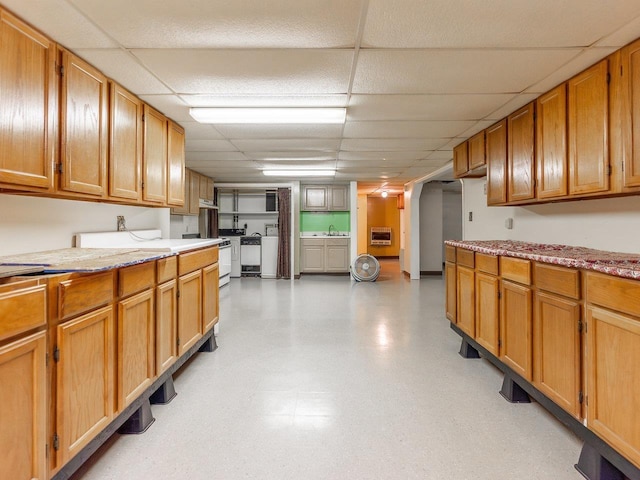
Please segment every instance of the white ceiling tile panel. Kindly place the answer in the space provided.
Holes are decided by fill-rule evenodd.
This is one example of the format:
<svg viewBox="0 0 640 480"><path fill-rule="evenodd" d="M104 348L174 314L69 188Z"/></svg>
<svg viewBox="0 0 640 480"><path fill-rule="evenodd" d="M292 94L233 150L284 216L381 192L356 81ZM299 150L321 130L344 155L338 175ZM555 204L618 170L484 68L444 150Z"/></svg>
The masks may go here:
<svg viewBox="0 0 640 480"><path fill-rule="evenodd" d="M472 126L474 121L385 121L355 122L349 121L345 123L344 134L344 138L374 138L378 137L395 138L407 138L412 137L433 138L454 137Z"/></svg>
<svg viewBox="0 0 640 480"><path fill-rule="evenodd" d="M139 95L140 98L147 103L160 111L167 116L178 122L188 121L189 122L193 122L193 118L189 115L187 106L175 95Z"/></svg>
<svg viewBox="0 0 640 480"><path fill-rule="evenodd" d="M241 151L278 151L297 150L314 150L337 151L340 143L340 139L321 139L234 139L233 144Z"/></svg>
<svg viewBox="0 0 640 480"><path fill-rule="evenodd" d="M208 151L231 152L239 150L232 144L226 140L198 140L194 139L192 140L186 139L185 144L185 152L203 152Z"/></svg>
<svg viewBox="0 0 640 480"><path fill-rule="evenodd" d="M200 161L194 162L190 161L186 161L187 167L197 170L201 168L214 168L222 170L223 169L247 169L256 168L260 165L254 161L246 160L218 160L214 161Z"/></svg>
<svg viewBox="0 0 640 480"><path fill-rule="evenodd" d="M579 53L580 49L560 49L532 50L522 49L492 50L364 50L360 52L353 87L353 93L389 94L394 93L412 94L441 93L517 93L545 78Z"/></svg>
<svg viewBox="0 0 640 480"><path fill-rule="evenodd" d="M65 0L2 0L2 5L43 32L61 45L69 49L82 48L117 48L118 44L111 38L78 11Z"/></svg>
<svg viewBox="0 0 640 480"><path fill-rule="evenodd" d="M542 94L548 91L589 67L610 54L614 52L617 48L609 47L602 48L594 48L586 50L577 57L565 65L553 72L548 76L536 84L529 87L526 91L532 93Z"/></svg>
<svg viewBox="0 0 640 480"><path fill-rule="evenodd" d="M296 159L305 160L335 160L337 156L336 151L306 150L304 151L296 150L290 151L244 151L244 154L249 158L261 161L264 160L298 160Z"/></svg>
<svg viewBox="0 0 640 480"><path fill-rule="evenodd" d="M447 143L448 139L425 139L415 138L399 139L371 138L369 139L343 139L341 146L341 150L350 151L396 151L409 150L413 151L420 150L435 150Z"/></svg>
<svg viewBox="0 0 640 480"><path fill-rule="evenodd" d="M206 124L202 124L194 121L188 122L184 121L179 123L185 130L185 137L188 139L208 140L211 139L220 139L224 138L212 125Z"/></svg>
<svg viewBox="0 0 640 480"><path fill-rule="evenodd" d="M424 158L427 160L450 160L453 158L453 154L452 150L438 150L430 153Z"/></svg>
<svg viewBox="0 0 640 480"><path fill-rule="evenodd" d="M496 120L483 120L475 123L472 127L458 135L458 137L463 137L467 138L472 136L481 131L494 124ZM515 109L529 102L522 98L522 104L514 108ZM521 95L515 98L525 97L527 95ZM453 152L447 152L450 154Z"/></svg>
<svg viewBox="0 0 640 480"><path fill-rule="evenodd" d="M334 94L343 94L347 92L354 50L297 49L239 50L211 50L150 49L132 51L155 75L161 79L173 90L182 94L203 94L218 95L222 94L247 95Z"/></svg>
<svg viewBox="0 0 640 480"><path fill-rule="evenodd" d="M171 94L171 90L164 85L139 63L137 62L135 58L124 50L116 49L77 49L76 53L101 71L110 78L117 79L117 82L135 94Z"/></svg>
<svg viewBox="0 0 640 480"><path fill-rule="evenodd" d="M222 161L229 160L248 160L247 156L241 152L233 151L223 152L225 151L206 151L204 152L185 152L185 155L187 163L195 162L208 162L222 160Z"/></svg>
<svg viewBox="0 0 640 480"><path fill-rule="evenodd" d="M521 107L534 100L540 95L536 94L531 94L528 93L524 94L520 94L490 114L486 118L488 125L486 126L490 126L497 121L502 119ZM463 137L467 137L466 133L460 136Z"/></svg>
<svg viewBox="0 0 640 480"><path fill-rule="evenodd" d="M186 95L179 95L187 105L195 107L347 107L348 97L346 94L338 95L273 95L269 96L257 95Z"/></svg>
<svg viewBox="0 0 640 480"><path fill-rule="evenodd" d="M390 169L388 168L408 167L413 165L418 161L409 159L401 160L381 160L338 160L337 164L339 168L349 168L370 167L383 168Z"/></svg>
<svg viewBox="0 0 640 480"><path fill-rule="evenodd" d="M283 124L229 124L225 125L219 124L215 125L216 130L226 137L232 139L265 138L263 139L310 138L340 138L343 126L338 124L303 125Z"/></svg>
<svg viewBox="0 0 640 480"><path fill-rule="evenodd" d="M115 37L120 43L129 48L333 48L352 47L355 42L362 1L357 0L275 0L257 2L253 0L191 0L187 2L159 2L155 0L109 0L70 0Z"/></svg>
<svg viewBox="0 0 640 480"><path fill-rule="evenodd" d="M427 150L422 150L420 151L386 151L382 152L376 151L340 151L338 155L338 160L381 160L385 159L392 160L416 160L427 157L431 152Z"/></svg>
<svg viewBox="0 0 640 480"><path fill-rule="evenodd" d="M261 169L295 169L299 168L304 169L333 169L337 166L335 161L314 161L292 162L263 161L261 162L256 162Z"/></svg>
<svg viewBox="0 0 640 480"><path fill-rule="evenodd" d="M589 46L627 21L640 15L640 3L632 1L573 0L565 1L550 0L522 1L486 0L462 0L453 2L449 0L370 0L363 38L363 46L395 48L507 47L560 47Z"/></svg>
<svg viewBox="0 0 640 480"><path fill-rule="evenodd" d="M498 108L514 97L514 94L466 95L353 95L350 99L347 115L347 121L388 120L479 120Z"/></svg>
<svg viewBox="0 0 640 480"><path fill-rule="evenodd" d="M614 29L611 33L596 43L595 45L604 47L606 46L621 47L640 37L640 16L638 16L625 25L618 29Z"/></svg>
<svg viewBox="0 0 640 480"><path fill-rule="evenodd" d="M419 178L434 172L440 168L440 166L427 166L423 167L411 167L403 171L404 177L410 179L414 179Z"/></svg>

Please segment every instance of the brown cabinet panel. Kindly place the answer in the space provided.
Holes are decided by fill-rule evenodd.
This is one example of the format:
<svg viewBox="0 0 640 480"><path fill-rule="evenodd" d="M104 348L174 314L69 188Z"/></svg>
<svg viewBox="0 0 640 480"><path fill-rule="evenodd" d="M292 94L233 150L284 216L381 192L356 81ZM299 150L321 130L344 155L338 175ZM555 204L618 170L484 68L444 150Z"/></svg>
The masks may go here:
<svg viewBox="0 0 640 480"><path fill-rule="evenodd" d="M475 326L475 340L490 352L499 357L499 278L495 276L489 275L482 273L476 273L476 285L475 289L476 301Z"/></svg>
<svg viewBox="0 0 640 480"><path fill-rule="evenodd" d="M628 279L592 272L586 272L586 299L588 303L598 305L628 314L640 317L640 281Z"/></svg>
<svg viewBox="0 0 640 480"><path fill-rule="evenodd" d="M640 411L640 343L640 320L596 307L588 306L587 311L587 348L586 357L587 379L587 422L588 426L634 464L640 468L640 432L638 415Z"/></svg>
<svg viewBox="0 0 640 480"><path fill-rule="evenodd" d="M623 162L624 166L623 181L623 188L640 187L640 41L635 41L621 50L621 95L622 109L621 113L622 119L621 124L623 148Z"/></svg>
<svg viewBox="0 0 640 480"><path fill-rule="evenodd" d="M456 146L453 150L454 176L457 178L464 177L467 173L469 169L468 148L468 142L466 141Z"/></svg>
<svg viewBox="0 0 640 480"><path fill-rule="evenodd" d="M54 187L54 166L58 160L57 117L58 79L55 70L57 52L55 44L35 30L4 10L0 9L0 90L1 94L0 99L0 184L33 187L47 191L52 191Z"/></svg>
<svg viewBox="0 0 640 480"><path fill-rule="evenodd" d="M456 305L457 301L456 276L456 266L454 263L446 262L445 267L446 289L446 316L451 322L456 323Z"/></svg>
<svg viewBox="0 0 640 480"><path fill-rule="evenodd" d="M475 266L475 252L467 249L457 247L456 252L456 260L457 264L468 267L473 269Z"/></svg>
<svg viewBox="0 0 640 480"><path fill-rule="evenodd" d="M154 293L153 288L145 291L118 303L118 343L117 347L118 357L117 365L118 403L118 411L122 410L140 395L152 383L155 373L155 324Z"/></svg>
<svg viewBox="0 0 640 480"><path fill-rule="evenodd" d="M0 385L4 386L0 390L0 450L4 459L0 462L0 478L20 480L46 480L46 474L46 411L47 399L46 366L45 360L46 350L45 332L41 332L14 342L0 348Z"/></svg>
<svg viewBox="0 0 640 480"><path fill-rule="evenodd" d="M500 258L500 266L501 276L506 279L509 280L526 285L531 285L531 262L528 260L517 258L502 256Z"/></svg>
<svg viewBox="0 0 640 480"><path fill-rule="evenodd" d="M463 267L458 265L456 271L457 278L456 282L457 294L457 323L458 327L470 336L475 338L475 281L473 269Z"/></svg>
<svg viewBox="0 0 640 480"><path fill-rule="evenodd" d="M490 255L476 252L475 257L475 261L478 272L479 271L493 275L498 275L499 271L499 257L494 255Z"/></svg>
<svg viewBox="0 0 640 480"><path fill-rule="evenodd" d="M202 269L203 281L203 332L205 332L212 328L218 321L219 317L219 267L218 263L206 267Z"/></svg>
<svg viewBox="0 0 640 480"><path fill-rule="evenodd" d="M70 279L60 281L58 285L58 316L61 320L66 319L112 302L114 295L114 271L110 271L102 273L89 275L72 276Z"/></svg>
<svg viewBox="0 0 640 480"><path fill-rule="evenodd" d="M189 201L187 214L192 215L197 215L199 212L199 201L200 195L199 191L200 179L201 175L194 171L190 171L189 178Z"/></svg>
<svg viewBox="0 0 640 480"><path fill-rule="evenodd" d="M110 82L110 122L109 179L109 195L118 199L124 199L138 201L141 197L142 133L142 125L143 103L138 98L115 83Z"/></svg>
<svg viewBox="0 0 640 480"><path fill-rule="evenodd" d="M445 261L455 263L456 261L456 247L451 246L449 245L445 245Z"/></svg>
<svg viewBox="0 0 640 480"><path fill-rule="evenodd" d="M567 97L566 92L567 86L563 83L549 92L539 97L536 104L536 156L537 178L537 199L545 199L566 196L568 192L567 174L568 170L567 143Z"/></svg>
<svg viewBox="0 0 640 480"><path fill-rule="evenodd" d="M530 288L512 283L508 281L502 281L500 328L500 336L501 340L500 351L500 359L517 373L527 380L532 381L532 293Z"/></svg>
<svg viewBox="0 0 640 480"><path fill-rule="evenodd" d="M176 361L178 355L177 336L177 283L175 279L160 285L156 289L156 371L157 375L161 374Z"/></svg>
<svg viewBox="0 0 640 480"><path fill-rule="evenodd" d="M217 262L218 260L218 247L216 246L211 247L189 252L183 253L180 254L178 260L178 272L180 276L193 271L200 269Z"/></svg>
<svg viewBox="0 0 640 480"><path fill-rule="evenodd" d="M534 333L534 385L557 404L577 418L581 418L581 405L579 399L581 387L581 337L579 329L580 313L580 305L578 301L565 299L554 295L538 292L535 296Z"/></svg>
<svg viewBox="0 0 640 480"><path fill-rule="evenodd" d="M149 288L153 286L155 282L155 262L151 261L118 269L119 287L119 297L125 297Z"/></svg>
<svg viewBox="0 0 640 480"><path fill-rule="evenodd" d="M486 130L486 152L487 174L487 205L498 205L506 203L507 199L507 120L504 119Z"/></svg>
<svg viewBox="0 0 640 480"><path fill-rule="evenodd" d="M114 314L112 305L92 312L58 326L56 332L57 343L61 356L56 366L57 376L56 405L57 432L59 436L60 447L57 453L57 464L62 465L74 456L111 422L114 415L114 354L115 350L114 329Z"/></svg>
<svg viewBox="0 0 640 480"><path fill-rule="evenodd" d="M172 256L157 260L156 265L157 278L156 282L160 284L165 282L176 278L177 274L177 256Z"/></svg>
<svg viewBox="0 0 640 480"><path fill-rule="evenodd" d="M468 159L469 171L477 168L482 167L486 164L485 151L485 132L481 131L469 139L468 144Z"/></svg>
<svg viewBox="0 0 640 480"><path fill-rule="evenodd" d="M536 262L534 265L534 281L537 288L543 290L576 299L580 299L580 271L578 270L559 266Z"/></svg>
<svg viewBox="0 0 640 480"><path fill-rule="evenodd" d="M569 194L576 195L604 192L609 190L609 155L608 132L608 110L609 110L607 77L608 73L608 60L605 59L568 81L568 128L569 150Z"/></svg>
<svg viewBox="0 0 640 480"><path fill-rule="evenodd" d="M145 104L144 111L143 169L143 200L156 203L165 204L167 199L167 118L159 112Z"/></svg>
<svg viewBox="0 0 640 480"><path fill-rule="evenodd" d="M45 326L47 322L47 310L46 285L32 285L33 282L19 282L19 284L0 287L0 341L36 328Z"/></svg>
<svg viewBox="0 0 640 480"><path fill-rule="evenodd" d="M185 141L185 136L184 129L180 126L170 120L168 123L168 145L167 176L168 180L167 187L167 204L173 206L182 206L185 202L185 155L184 151Z"/></svg>
<svg viewBox="0 0 640 480"><path fill-rule="evenodd" d="M65 191L100 197L106 196L107 190L108 97L108 80L100 71L67 51L62 52L64 72L62 79L61 112L61 156L62 170L59 188Z"/></svg>
<svg viewBox="0 0 640 480"><path fill-rule="evenodd" d="M535 150L534 146L535 130L535 101L508 116L508 154L507 167L508 183L507 188L508 202L518 202L535 199Z"/></svg>
<svg viewBox="0 0 640 480"><path fill-rule="evenodd" d="M201 338L203 334L202 309L202 270L198 270L186 275L181 276L178 281L178 290L179 294L178 303L178 329L179 355L182 355Z"/></svg>

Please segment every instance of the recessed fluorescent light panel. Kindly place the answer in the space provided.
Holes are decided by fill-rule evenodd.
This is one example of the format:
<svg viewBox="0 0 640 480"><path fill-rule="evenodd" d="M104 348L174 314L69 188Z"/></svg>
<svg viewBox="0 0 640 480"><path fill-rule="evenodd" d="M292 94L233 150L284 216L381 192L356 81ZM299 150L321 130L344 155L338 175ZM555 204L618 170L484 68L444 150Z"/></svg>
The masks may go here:
<svg viewBox="0 0 640 480"><path fill-rule="evenodd" d="M340 124L346 121L346 108L190 108L190 115L197 121L201 123L224 124Z"/></svg>
<svg viewBox="0 0 640 480"><path fill-rule="evenodd" d="M263 174L266 176L335 176L336 170L262 170Z"/></svg>

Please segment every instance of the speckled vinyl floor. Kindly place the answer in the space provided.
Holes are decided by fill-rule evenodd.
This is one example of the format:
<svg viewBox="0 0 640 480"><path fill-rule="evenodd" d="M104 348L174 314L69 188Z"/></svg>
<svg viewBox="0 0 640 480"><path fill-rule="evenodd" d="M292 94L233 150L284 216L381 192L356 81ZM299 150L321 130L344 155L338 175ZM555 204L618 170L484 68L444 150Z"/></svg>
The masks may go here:
<svg viewBox="0 0 640 480"><path fill-rule="evenodd" d="M101 480L324 479L578 480L582 478L574 469L582 442L537 404L509 404L498 394L503 375L485 360L466 360L458 355L460 339L450 328L444 314L444 284L439 276L410 281L400 273L396 261L384 261L380 278L374 283L354 283L346 276L305 276L293 283L283 280L235 279L221 291L221 318L217 352L199 354L174 378L178 396L168 405L152 407L156 421L144 435L113 436L97 454L74 475L73 480Z"/></svg>

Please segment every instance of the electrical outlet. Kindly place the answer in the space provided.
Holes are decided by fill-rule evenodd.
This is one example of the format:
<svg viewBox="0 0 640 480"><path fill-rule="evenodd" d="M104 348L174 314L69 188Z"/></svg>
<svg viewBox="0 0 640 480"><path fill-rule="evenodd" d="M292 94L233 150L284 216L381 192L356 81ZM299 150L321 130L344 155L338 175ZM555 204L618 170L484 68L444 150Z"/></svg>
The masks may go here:
<svg viewBox="0 0 640 480"><path fill-rule="evenodd" d="M513 218L507 218L505 221L505 228L508 229L513 229Z"/></svg>
<svg viewBox="0 0 640 480"><path fill-rule="evenodd" d="M126 231L125 217L120 215L118 216L117 217L117 231Z"/></svg>
<svg viewBox="0 0 640 480"><path fill-rule="evenodd" d="M471 222L473 221L473 212L470 211L468 214L468 221Z"/></svg>

